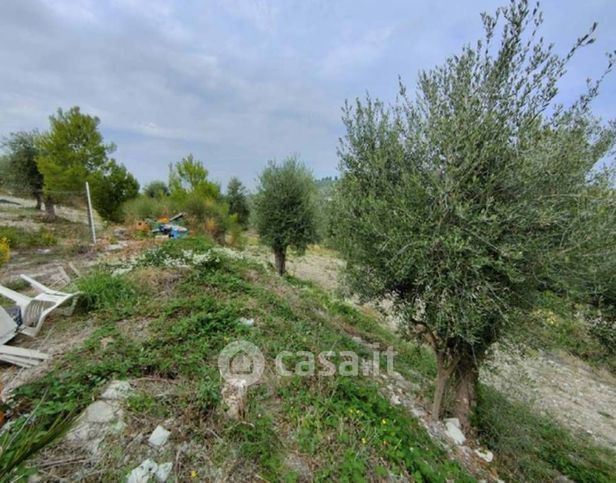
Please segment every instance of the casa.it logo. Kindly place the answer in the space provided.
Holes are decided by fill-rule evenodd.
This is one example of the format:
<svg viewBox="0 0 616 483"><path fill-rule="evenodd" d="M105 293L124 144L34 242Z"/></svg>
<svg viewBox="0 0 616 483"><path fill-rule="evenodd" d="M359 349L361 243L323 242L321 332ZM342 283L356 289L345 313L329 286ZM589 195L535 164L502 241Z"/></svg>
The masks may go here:
<svg viewBox="0 0 616 483"><path fill-rule="evenodd" d="M219 372L224 380L231 381L243 380L247 386L254 384L260 380L263 374L265 366L265 362L263 354L257 346L245 340L238 340L227 345L220 353L218 359Z"/></svg>

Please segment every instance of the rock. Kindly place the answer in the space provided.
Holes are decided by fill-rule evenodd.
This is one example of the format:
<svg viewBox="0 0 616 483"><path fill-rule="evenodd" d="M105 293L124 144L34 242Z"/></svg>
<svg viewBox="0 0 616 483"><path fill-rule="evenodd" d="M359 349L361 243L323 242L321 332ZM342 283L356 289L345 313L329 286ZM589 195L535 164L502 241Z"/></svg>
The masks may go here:
<svg viewBox="0 0 616 483"><path fill-rule="evenodd" d="M98 453L99 446L103 440L108 434L121 432L126 426L123 420L124 413L118 402L112 400L108 401L98 400L88 406L84 412L79 417L73 427L66 436L66 440L86 449L93 455Z"/></svg>
<svg viewBox="0 0 616 483"><path fill-rule="evenodd" d="M420 419L426 416L427 415L426 411L421 408L417 407L411 409L411 414L412 412L413 416Z"/></svg>
<svg viewBox="0 0 616 483"><path fill-rule="evenodd" d="M479 449L475 449L474 451L477 456L478 456L485 461L489 463L493 461L494 457L493 453L489 450L483 451Z"/></svg>
<svg viewBox="0 0 616 483"><path fill-rule="evenodd" d="M167 441L171 433L160 425L155 428L155 429L150 436L148 442L151 446L155 448L159 448L163 446Z"/></svg>
<svg viewBox="0 0 616 483"><path fill-rule="evenodd" d="M392 394L390 398L390 401L392 405L399 405L401 404L401 400L400 399L396 394Z"/></svg>
<svg viewBox="0 0 616 483"><path fill-rule="evenodd" d="M461 426L458 418L445 418L444 421L445 424L450 423L459 429L461 429Z"/></svg>
<svg viewBox="0 0 616 483"><path fill-rule="evenodd" d="M239 323L245 326L250 327L254 326L255 323L254 319L240 318L239 321Z"/></svg>
<svg viewBox="0 0 616 483"><path fill-rule="evenodd" d="M108 423L112 422L117 418L117 414L118 408L106 401L98 400L91 404L90 404L86 410L86 414L85 418L88 422L93 423Z"/></svg>
<svg viewBox="0 0 616 483"><path fill-rule="evenodd" d="M221 391L222 398L227 408L225 414L230 418L238 420L243 417L247 393L247 384L245 379L228 379L225 383Z"/></svg>
<svg viewBox="0 0 616 483"><path fill-rule="evenodd" d="M155 475L158 469L158 465L150 459L146 459L138 467L131 471L127 479L127 483L148 483L152 475Z"/></svg>
<svg viewBox="0 0 616 483"><path fill-rule="evenodd" d="M132 387L128 381L121 381L117 380L109 383L109 384L101 396L101 399L106 400L123 400L127 398L132 392Z"/></svg>
<svg viewBox="0 0 616 483"><path fill-rule="evenodd" d="M170 474L172 470L173 464L172 462L168 462L162 464L158 466L158 470L156 471L155 476L156 480L160 483L165 483L169 477Z"/></svg>
<svg viewBox="0 0 616 483"><path fill-rule="evenodd" d="M118 242L120 243L110 244L105 247L105 251L119 251L124 249L125 247L126 249L127 244L123 242Z"/></svg>
<svg viewBox="0 0 616 483"><path fill-rule="evenodd" d="M466 440L466 438L460 429L459 422L456 418L453 418L445 421L446 427L446 434L458 445L462 445Z"/></svg>

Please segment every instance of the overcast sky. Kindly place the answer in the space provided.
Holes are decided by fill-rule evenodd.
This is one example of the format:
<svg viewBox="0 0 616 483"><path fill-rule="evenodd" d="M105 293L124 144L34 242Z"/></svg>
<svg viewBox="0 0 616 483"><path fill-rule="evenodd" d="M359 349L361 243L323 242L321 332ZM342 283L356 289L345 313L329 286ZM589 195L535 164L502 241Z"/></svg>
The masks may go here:
<svg viewBox="0 0 616 483"><path fill-rule="evenodd" d="M0 0L0 133L48 127L48 116L58 109L79 105L84 112L99 116L105 140L117 144L116 159L126 165L141 182L168 178L168 164L191 152L206 165L214 179L224 184L235 174L252 188L257 173L269 159L279 159L297 152L318 177L336 175L336 149L342 130L339 111L345 99L361 96L366 92L389 101L396 94L398 74L413 88L419 70L432 67L481 35L480 11L492 11L505 0L371 0L176 0ZM563 53L597 20L597 42L583 51L571 66L562 88L563 101L582 90L587 76L597 76L606 65L605 51L616 49L616 0L546 0L542 4L545 15L544 36ZM616 73L606 80L594 111L605 119L616 118Z"/></svg>

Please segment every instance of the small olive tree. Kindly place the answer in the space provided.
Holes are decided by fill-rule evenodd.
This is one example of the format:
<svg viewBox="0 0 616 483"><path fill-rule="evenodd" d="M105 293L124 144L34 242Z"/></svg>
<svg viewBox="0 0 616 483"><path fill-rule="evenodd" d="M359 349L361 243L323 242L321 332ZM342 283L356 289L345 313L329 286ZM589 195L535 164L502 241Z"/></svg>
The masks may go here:
<svg viewBox="0 0 616 483"><path fill-rule="evenodd" d="M28 194L36 199L36 210L41 209L43 201L43 177L39 170L36 162L37 152L35 141L38 134L37 130L30 132L18 132L12 133L5 139L0 144L6 151L2 174L0 181L6 188L19 194Z"/></svg>
<svg viewBox="0 0 616 483"><path fill-rule="evenodd" d="M294 157L289 157L280 165L270 162L260 175L254 206L255 225L262 242L269 246L274 254L277 273L283 276L285 269L287 248L290 247L302 253L309 244L317 241L316 216L314 197L316 188L313 176L307 168Z"/></svg>
<svg viewBox="0 0 616 483"><path fill-rule="evenodd" d="M227 186L227 191L225 197L225 199L229 206L229 212L237 216L238 223L243 227L246 228L248 224L250 213L246 188L237 177L232 177Z"/></svg>
<svg viewBox="0 0 616 483"><path fill-rule="evenodd" d="M575 51L593 41L591 33L580 38L565 58L558 57L537 33L542 21L541 12L523 0L514 0L493 15L482 14L486 38L449 59L441 66L420 74L416 98L411 99L402 85L398 101L390 108L370 98L344 107L346 133L339 150L341 176L335 195L332 226L338 248L347 262L346 275L350 288L367 299L391 298L402 320L401 333L427 341L436 353L437 371L432 417L441 417L445 400L467 430L474 402L479 368L493 345L514 329L533 306L535 296L548 286L567 287L607 252L614 252L615 204L606 198L606 176L593 168L614 146L614 126L603 126L590 115L589 102L596 96L599 82L589 84L589 89L568 109L556 103L557 85Z"/></svg>

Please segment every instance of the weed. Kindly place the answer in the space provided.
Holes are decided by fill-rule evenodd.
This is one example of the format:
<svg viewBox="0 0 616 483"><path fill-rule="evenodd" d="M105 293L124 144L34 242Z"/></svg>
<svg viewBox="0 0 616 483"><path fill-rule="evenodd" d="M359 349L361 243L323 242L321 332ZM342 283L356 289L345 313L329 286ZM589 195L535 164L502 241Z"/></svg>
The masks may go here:
<svg viewBox="0 0 616 483"><path fill-rule="evenodd" d="M478 405L475 415L475 424L482 442L495 452L501 476L508 476L515 481L553 481L562 474L575 481L598 482L612 482L616 469L613 451L597 447L582 437L573 435L546 416L534 414L525 404L507 401L504 397L492 388L480 386Z"/></svg>
<svg viewBox="0 0 616 483"><path fill-rule="evenodd" d="M57 239L53 232L43 228L36 231L29 231L18 227L8 226L0 227L0 239L5 239L11 249L20 249L40 247L47 247L57 245Z"/></svg>
<svg viewBox="0 0 616 483"><path fill-rule="evenodd" d="M4 265L9 262L10 256L10 248L8 239L3 237L0 237L0 268Z"/></svg>
<svg viewBox="0 0 616 483"><path fill-rule="evenodd" d="M86 310L106 310L114 312L120 315L127 315L132 313L135 305L138 301L138 296L139 292L137 286L126 279L127 278L113 276L110 272L102 270L98 270L77 280L76 285L80 292L79 301L80 307Z"/></svg>

